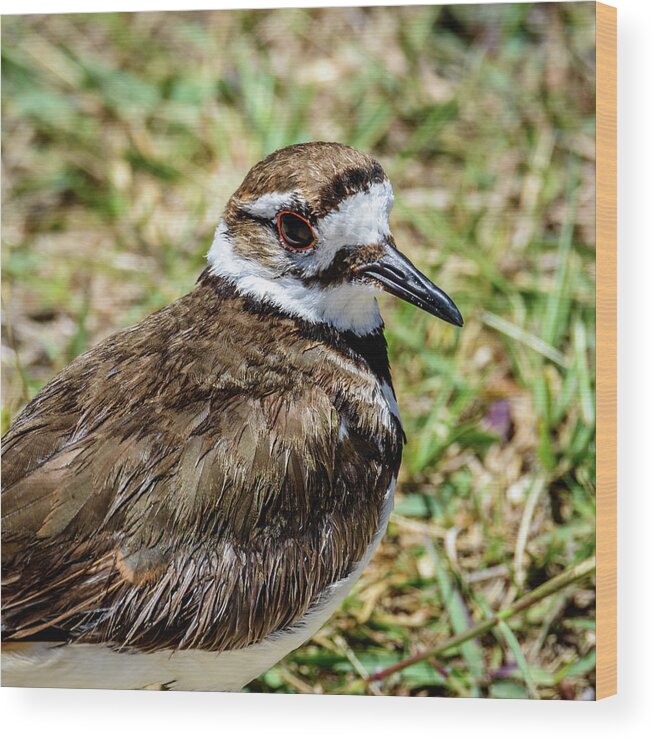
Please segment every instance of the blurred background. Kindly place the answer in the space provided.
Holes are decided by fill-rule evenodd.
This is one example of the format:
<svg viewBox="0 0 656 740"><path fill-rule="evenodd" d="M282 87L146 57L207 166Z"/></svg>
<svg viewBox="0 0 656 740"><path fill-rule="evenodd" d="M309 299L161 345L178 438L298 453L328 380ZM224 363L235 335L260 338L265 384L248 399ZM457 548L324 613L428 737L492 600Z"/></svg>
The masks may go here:
<svg viewBox="0 0 656 740"><path fill-rule="evenodd" d="M459 647L368 684L362 678L417 651L439 645L595 553L594 245L595 107L594 3L530 4L3 17L2 31L2 430L22 407L63 366L91 345L193 288L224 204L252 164L278 147L305 140L335 140L364 149L380 159L396 190L392 224L398 246L455 299L466 320L458 331L398 301L382 299L397 394L408 437L393 516L384 543L343 607L315 638L248 687L252 691L590 699L594 697L595 605L593 580L581 579Z"/></svg>

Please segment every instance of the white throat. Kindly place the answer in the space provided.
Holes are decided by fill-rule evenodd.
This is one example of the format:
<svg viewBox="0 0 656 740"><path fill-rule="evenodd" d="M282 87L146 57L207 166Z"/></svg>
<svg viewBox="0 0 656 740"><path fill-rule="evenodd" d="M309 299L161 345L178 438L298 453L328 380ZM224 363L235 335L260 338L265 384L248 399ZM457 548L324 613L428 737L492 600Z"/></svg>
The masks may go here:
<svg viewBox="0 0 656 740"><path fill-rule="evenodd" d="M324 288L317 285L308 286L294 276L276 276L265 266L256 261L238 255L235 251L225 223L222 218L216 231L213 243L207 256L211 273L229 280L242 295L267 302L286 313L299 317L311 323L324 323L340 331L351 331L358 335L366 335L383 325L377 303L374 289L364 285L348 284Z"/></svg>

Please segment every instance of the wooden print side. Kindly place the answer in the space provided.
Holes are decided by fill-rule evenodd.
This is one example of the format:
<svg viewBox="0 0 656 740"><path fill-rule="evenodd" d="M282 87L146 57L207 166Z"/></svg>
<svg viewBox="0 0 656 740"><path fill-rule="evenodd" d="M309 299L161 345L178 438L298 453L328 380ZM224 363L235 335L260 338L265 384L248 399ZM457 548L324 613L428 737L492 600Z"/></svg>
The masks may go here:
<svg viewBox="0 0 656 740"><path fill-rule="evenodd" d="M597 654L596 695L599 700L617 693L617 386L617 102L617 12L615 8L596 2L596 269L596 297L597 445L596 449L597 491L596 535L597 539L597 625Z"/></svg>

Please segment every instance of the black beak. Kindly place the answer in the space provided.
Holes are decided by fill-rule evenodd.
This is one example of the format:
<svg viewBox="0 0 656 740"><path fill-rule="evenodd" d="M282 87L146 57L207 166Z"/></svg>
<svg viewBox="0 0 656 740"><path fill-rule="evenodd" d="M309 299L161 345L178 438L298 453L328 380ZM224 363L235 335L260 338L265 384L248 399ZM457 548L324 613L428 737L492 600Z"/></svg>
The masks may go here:
<svg viewBox="0 0 656 740"><path fill-rule="evenodd" d="M387 246L385 253L382 257L374 262L362 265L356 268L357 273L371 277L381 285L385 291L408 302L449 323L459 326L463 326L463 319L460 312L450 297L443 291L435 285L424 275L400 252L395 247Z"/></svg>

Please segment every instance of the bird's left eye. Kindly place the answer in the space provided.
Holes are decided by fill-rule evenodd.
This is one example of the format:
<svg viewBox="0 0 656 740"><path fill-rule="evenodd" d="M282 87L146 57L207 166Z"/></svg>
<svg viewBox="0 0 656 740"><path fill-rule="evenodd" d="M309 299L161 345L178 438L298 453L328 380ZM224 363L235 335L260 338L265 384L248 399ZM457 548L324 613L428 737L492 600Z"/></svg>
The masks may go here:
<svg viewBox="0 0 656 740"><path fill-rule="evenodd" d="M308 250L316 244L316 235L308 220L300 215L290 211L281 211L277 217L277 224L280 237L285 246L296 251Z"/></svg>

